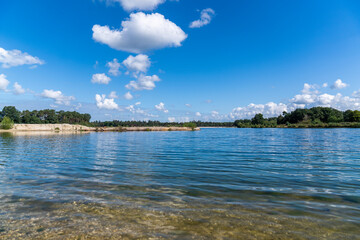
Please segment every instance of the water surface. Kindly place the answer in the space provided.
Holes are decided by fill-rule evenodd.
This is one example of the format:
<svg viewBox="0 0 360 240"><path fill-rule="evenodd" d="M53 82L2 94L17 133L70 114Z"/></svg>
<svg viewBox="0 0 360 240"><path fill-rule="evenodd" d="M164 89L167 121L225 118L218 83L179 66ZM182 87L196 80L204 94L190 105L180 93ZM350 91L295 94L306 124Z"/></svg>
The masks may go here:
<svg viewBox="0 0 360 240"><path fill-rule="evenodd" d="M360 129L203 129L199 132L153 132L97 133L71 135L55 134L48 135L0 134L0 239L75 239L79 238L102 239L265 239L360 239Z"/></svg>

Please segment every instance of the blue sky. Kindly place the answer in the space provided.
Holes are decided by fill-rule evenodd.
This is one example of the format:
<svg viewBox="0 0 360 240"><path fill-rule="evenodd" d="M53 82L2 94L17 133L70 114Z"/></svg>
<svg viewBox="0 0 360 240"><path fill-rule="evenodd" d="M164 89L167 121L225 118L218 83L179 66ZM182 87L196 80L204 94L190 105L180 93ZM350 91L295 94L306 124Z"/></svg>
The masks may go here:
<svg viewBox="0 0 360 240"><path fill-rule="evenodd" d="M93 120L140 120L147 119L165 121L210 120L217 121L232 121L239 118L248 118L261 111L265 116L276 116L284 110L290 111L298 107L328 106L340 109L360 109L360 1L264 1L172 0L87 0L39 1L13 0L0 2L0 108L7 105L14 105L19 109L40 109L49 108L87 112L93 116ZM108 63L116 59L119 65L110 73Z"/></svg>

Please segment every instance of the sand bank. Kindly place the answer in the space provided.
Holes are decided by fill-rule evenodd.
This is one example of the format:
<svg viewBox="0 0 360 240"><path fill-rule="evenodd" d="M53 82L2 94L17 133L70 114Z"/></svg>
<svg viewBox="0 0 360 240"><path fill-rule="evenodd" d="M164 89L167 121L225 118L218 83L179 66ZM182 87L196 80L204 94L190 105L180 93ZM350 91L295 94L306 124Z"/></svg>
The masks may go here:
<svg viewBox="0 0 360 240"><path fill-rule="evenodd" d="M0 130L0 132L105 132L118 131L122 132L137 131L192 131L193 129L185 127L89 127L81 125L61 124L14 124L14 127L10 130ZM196 131L200 130L200 128L195 128Z"/></svg>

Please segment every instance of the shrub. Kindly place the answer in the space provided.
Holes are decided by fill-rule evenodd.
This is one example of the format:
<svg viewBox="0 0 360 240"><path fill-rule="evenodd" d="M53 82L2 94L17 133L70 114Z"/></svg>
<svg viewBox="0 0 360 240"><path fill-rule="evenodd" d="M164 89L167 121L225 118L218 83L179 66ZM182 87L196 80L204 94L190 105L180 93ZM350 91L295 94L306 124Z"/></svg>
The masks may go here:
<svg viewBox="0 0 360 240"><path fill-rule="evenodd" d="M184 123L183 126L184 127L190 128L194 131L197 126L196 124L192 122L187 122L189 123Z"/></svg>
<svg viewBox="0 0 360 240"><path fill-rule="evenodd" d="M5 116L0 124L0 128L6 130L12 129L14 124L14 123L9 117Z"/></svg>

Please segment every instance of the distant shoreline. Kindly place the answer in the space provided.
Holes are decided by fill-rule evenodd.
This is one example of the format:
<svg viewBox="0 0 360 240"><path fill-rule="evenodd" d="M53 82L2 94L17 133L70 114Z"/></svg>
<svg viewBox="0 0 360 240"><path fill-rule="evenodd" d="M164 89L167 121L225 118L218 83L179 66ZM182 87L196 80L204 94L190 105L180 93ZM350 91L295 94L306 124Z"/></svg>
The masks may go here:
<svg viewBox="0 0 360 240"><path fill-rule="evenodd" d="M9 130L4 130L0 129L0 133L3 132L137 132L135 131L141 132L151 132L172 131L199 131L201 128L194 128L194 129L187 127L90 127L82 125L60 124L14 124L13 128Z"/></svg>

